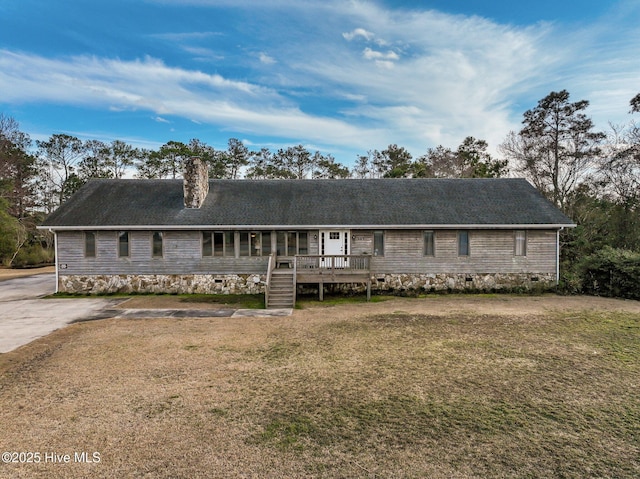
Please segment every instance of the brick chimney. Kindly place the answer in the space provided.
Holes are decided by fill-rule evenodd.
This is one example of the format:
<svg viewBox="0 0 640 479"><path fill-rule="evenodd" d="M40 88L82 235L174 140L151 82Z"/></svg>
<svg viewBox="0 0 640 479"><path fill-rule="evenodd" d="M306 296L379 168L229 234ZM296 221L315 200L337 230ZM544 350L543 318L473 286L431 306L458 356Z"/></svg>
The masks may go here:
<svg viewBox="0 0 640 479"><path fill-rule="evenodd" d="M185 161L183 174L184 204L186 208L200 208L202 205L209 191L208 172L206 164L198 157L191 157Z"/></svg>

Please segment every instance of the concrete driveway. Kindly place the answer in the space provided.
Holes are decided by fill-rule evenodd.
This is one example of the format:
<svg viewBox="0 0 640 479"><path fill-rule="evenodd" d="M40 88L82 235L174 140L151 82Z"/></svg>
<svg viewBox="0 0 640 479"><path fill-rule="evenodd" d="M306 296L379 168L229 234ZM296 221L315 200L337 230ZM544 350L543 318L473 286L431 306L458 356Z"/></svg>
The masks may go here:
<svg viewBox="0 0 640 479"><path fill-rule="evenodd" d="M114 299L95 298L45 299L41 298L55 291L55 274L43 274L0 281L0 353L5 353L17 348L77 320L100 317L103 310L114 305Z"/></svg>

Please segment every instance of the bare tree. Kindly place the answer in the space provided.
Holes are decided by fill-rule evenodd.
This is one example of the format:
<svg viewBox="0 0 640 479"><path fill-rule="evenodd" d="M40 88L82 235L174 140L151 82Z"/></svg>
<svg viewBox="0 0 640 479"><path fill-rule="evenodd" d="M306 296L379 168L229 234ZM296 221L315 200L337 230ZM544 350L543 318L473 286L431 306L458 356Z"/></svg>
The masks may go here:
<svg viewBox="0 0 640 479"><path fill-rule="evenodd" d="M599 168L600 184L605 195L615 202L626 204L633 203L640 198L640 135L637 127L633 123L629 125L610 125L610 131L603 146L603 154L604 160Z"/></svg>
<svg viewBox="0 0 640 479"><path fill-rule="evenodd" d="M640 201L640 126L633 121L626 125L610 125L610 133L607 137L604 149L606 158L600 169L603 188L613 201L632 209L637 206ZM631 113L640 112L640 93L630 101Z"/></svg>
<svg viewBox="0 0 640 479"><path fill-rule="evenodd" d="M65 134L53 134L48 141L37 141L38 150L40 161L40 173L44 180L43 184L46 207L49 212L74 193L80 185L81 181L77 173L77 166L84 156L86 151L85 146L82 141L75 137Z"/></svg>
<svg viewBox="0 0 640 479"><path fill-rule="evenodd" d="M375 176L375 173L373 163L374 152L371 150L369 150L366 155L359 155L352 173L355 178L365 179L366 178L371 178Z"/></svg>
<svg viewBox="0 0 640 479"><path fill-rule="evenodd" d="M435 148L431 148L412 165L412 172L414 177L453 178L491 178L504 176L507 172L507 161L494 159L487 151L488 145L486 141L469 136L465 138L455 151L441 145Z"/></svg>

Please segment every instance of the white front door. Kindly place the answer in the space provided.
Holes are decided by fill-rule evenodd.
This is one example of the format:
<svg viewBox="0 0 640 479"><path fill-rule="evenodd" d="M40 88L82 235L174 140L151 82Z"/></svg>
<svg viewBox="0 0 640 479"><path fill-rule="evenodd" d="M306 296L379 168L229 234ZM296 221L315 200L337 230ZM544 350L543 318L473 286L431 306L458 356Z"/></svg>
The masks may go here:
<svg viewBox="0 0 640 479"><path fill-rule="evenodd" d="M326 230L320 232L321 236L320 248L322 257L322 265L325 267L334 267L341 268L348 267L348 259L345 255L349 255L350 245L350 238L348 230ZM341 256L344 255L345 257L341 258L324 258L324 256Z"/></svg>

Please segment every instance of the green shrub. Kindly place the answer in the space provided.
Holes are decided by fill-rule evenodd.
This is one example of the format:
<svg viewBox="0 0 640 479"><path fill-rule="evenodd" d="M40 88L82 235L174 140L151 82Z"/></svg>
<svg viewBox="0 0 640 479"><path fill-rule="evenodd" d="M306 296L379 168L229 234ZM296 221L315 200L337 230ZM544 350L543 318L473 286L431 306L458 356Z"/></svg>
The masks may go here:
<svg viewBox="0 0 640 479"><path fill-rule="evenodd" d="M54 252L43 247L39 244L35 244L31 245L25 245L20 250L13 261L12 266L17 267L26 267L52 263L54 260Z"/></svg>
<svg viewBox="0 0 640 479"><path fill-rule="evenodd" d="M556 290L559 294L573 295L577 294L581 294L583 291L583 278L580 272L573 269L568 269L561 272L560 279L558 286Z"/></svg>
<svg viewBox="0 0 640 479"><path fill-rule="evenodd" d="M584 258L579 265L579 272L582 282L582 292L589 294L640 300L640 253L619 249L615 249L607 246L598 252Z"/></svg>

